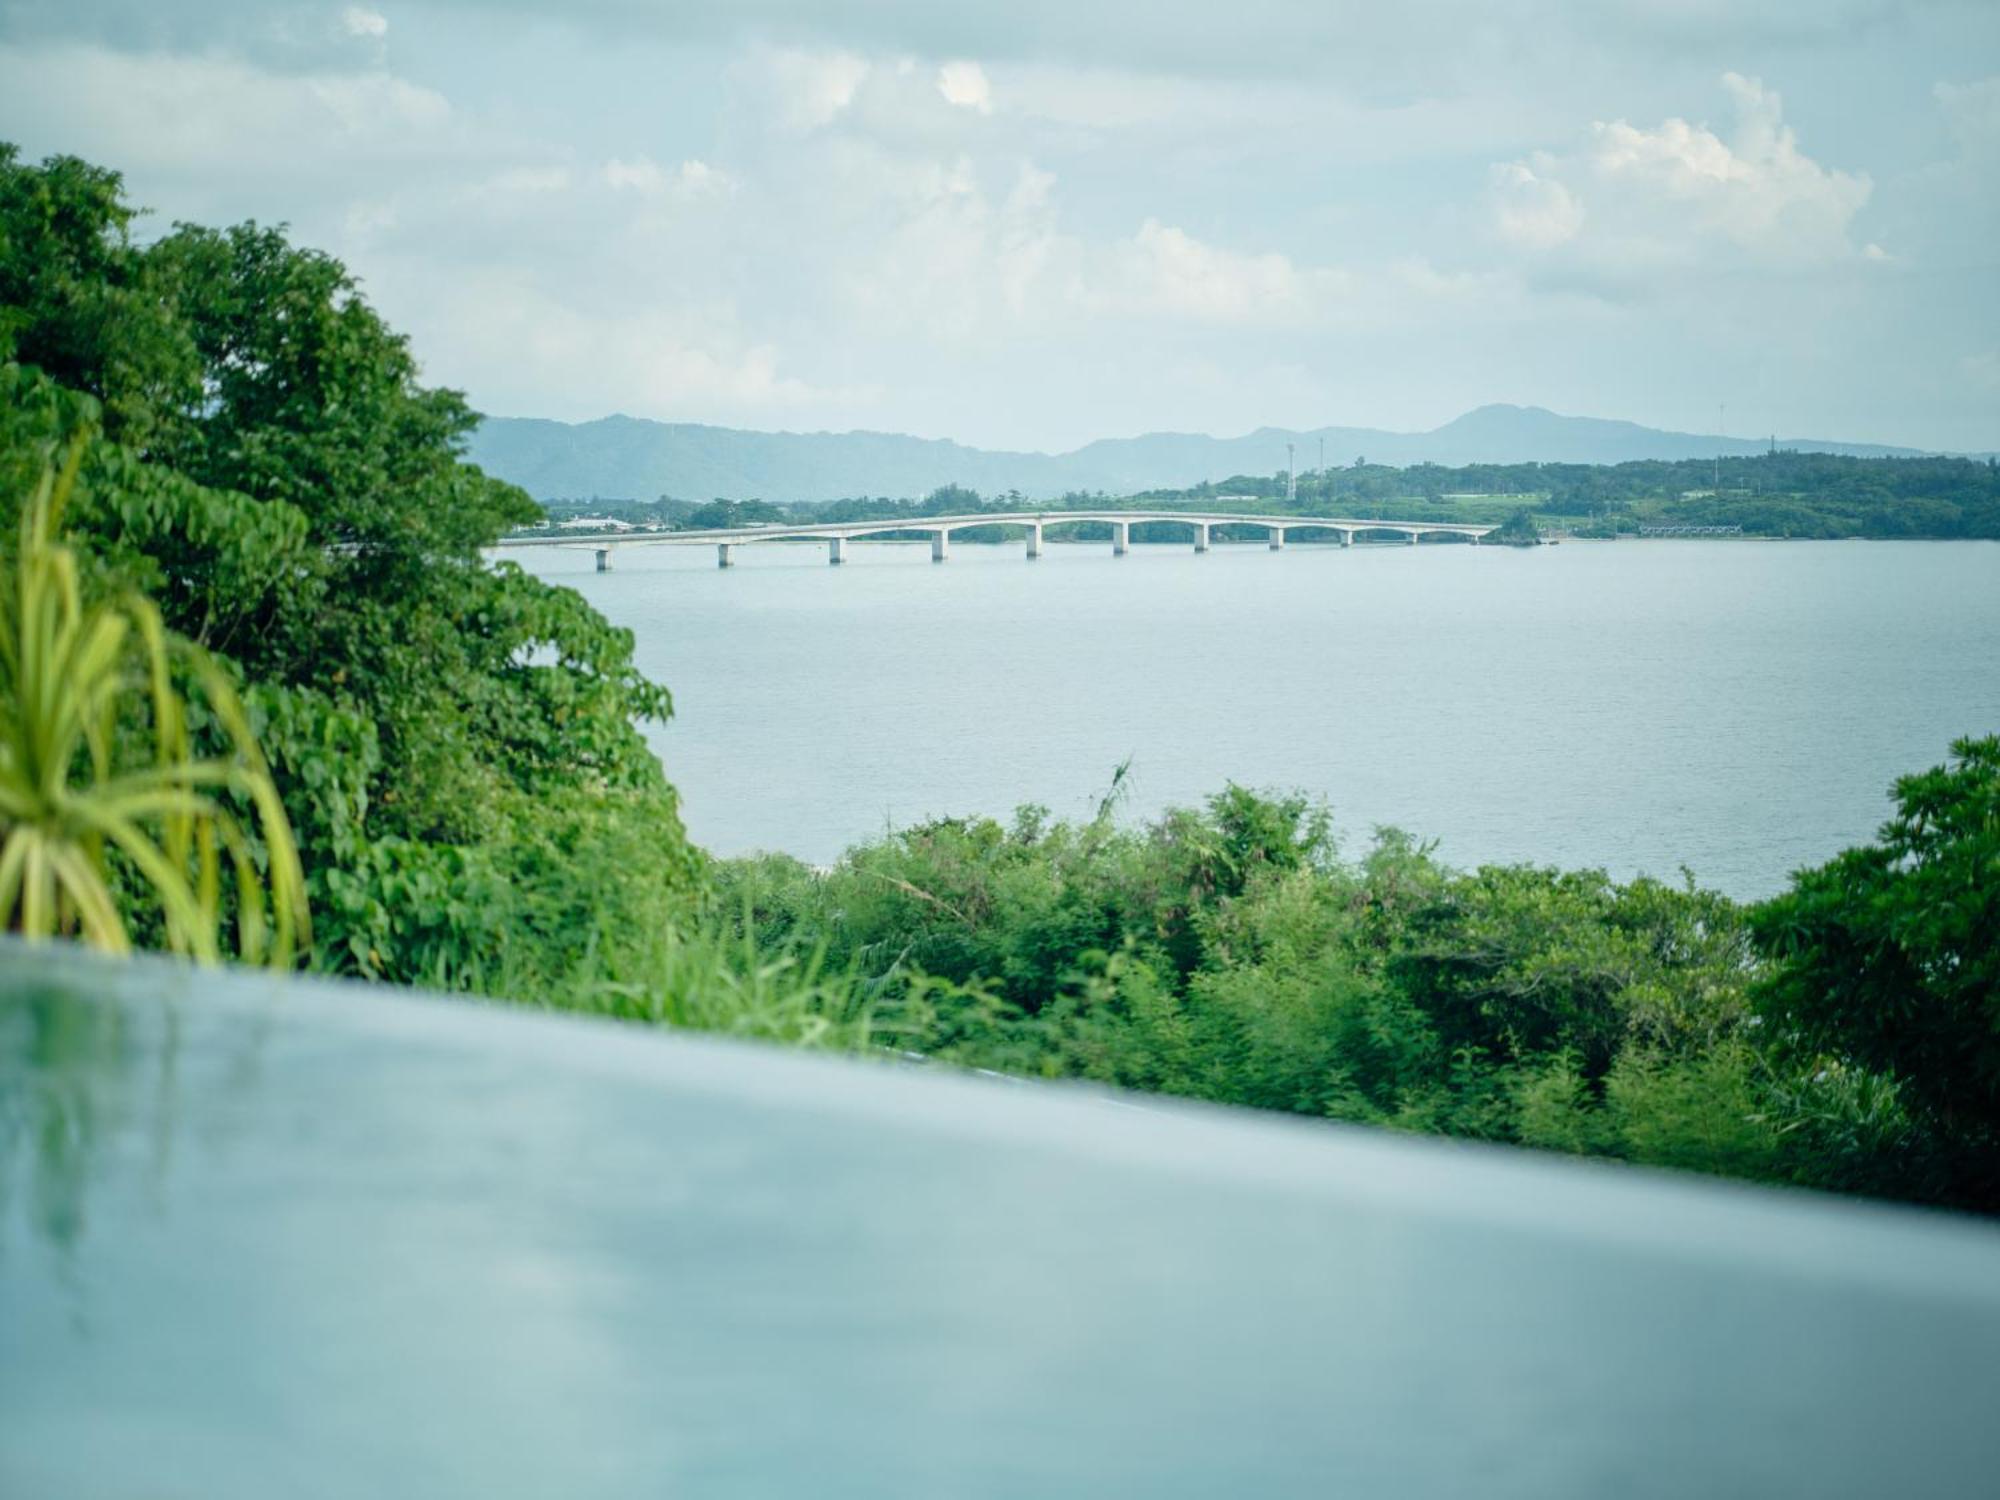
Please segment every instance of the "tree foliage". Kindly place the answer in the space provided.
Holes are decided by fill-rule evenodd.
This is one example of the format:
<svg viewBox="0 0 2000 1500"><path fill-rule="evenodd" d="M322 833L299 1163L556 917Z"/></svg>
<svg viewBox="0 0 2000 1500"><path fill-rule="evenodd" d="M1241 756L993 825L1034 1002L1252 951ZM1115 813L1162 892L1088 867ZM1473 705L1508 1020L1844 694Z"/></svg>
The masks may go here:
<svg viewBox="0 0 2000 1500"><path fill-rule="evenodd" d="M1777 962L1758 990L1759 1003L1780 1042L1806 1059L1875 1071L1893 1079L1904 1103L1933 1127L1966 1191L2000 1202L2000 736L1955 742L1950 763L1896 782L1897 811L1873 845L1850 850L1821 867L1799 873L1790 892L1762 908L1755 916L1756 937Z"/></svg>
<svg viewBox="0 0 2000 1500"><path fill-rule="evenodd" d="M1906 782L1927 848L1942 839L1954 853L1862 852L1853 868L1918 871L1898 932L1927 944L1929 983L1948 983L1956 1055L1863 1046L1869 1027L1903 1047L1922 1043L1900 1018L1929 1002L1911 973L1883 971L1879 982L1903 998L1888 1006L1860 988L1845 1008L1838 983L1867 984L1859 968L1829 947L1825 974L1770 943L1814 886L1760 911L1692 886L1523 866L1454 871L1404 834L1384 830L1358 859L1342 858L1323 807L1237 787L1136 829L1115 824L1109 807L1080 825L1024 808L1010 826L986 819L932 821L856 848L828 872L775 855L718 865L719 905L762 943L805 945L901 1005L903 1045L931 1056L1033 1076L1075 1077L1226 1103L1718 1173L1994 1208L2000 1199L1962 1168L1973 1141L1947 1151L1978 1087L1990 1089L1993 912L1991 749L1964 746L1950 785ZM912 972L949 986L950 1003L905 1004ZM1810 994L1824 1023L1815 1029L1772 997ZM1947 1120L1931 1088L1956 1101Z"/></svg>
<svg viewBox="0 0 2000 1500"><path fill-rule="evenodd" d="M598 838L639 862L624 895L647 904L688 901L697 871L669 787L640 727L669 714L669 696L632 666L632 642L572 593L485 559L482 548L538 511L524 495L463 461L464 440L478 419L457 392L425 386L407 342L383 323L340 263L257 224L217 230L184 225L141 247L117 176L66 157L31 166L0 146L0 494L17 498L52 455L85 436L71 515L90 588L149 595L168 629L216 655L239 677L300 839L316 903L327 913L315 957L324 966L411 979L496 970L499 945L531 942L496 913L542 902L553 867L522 852L541 839L565 841L583 857ZM559 966L567 945L542 950Z"/></svg>

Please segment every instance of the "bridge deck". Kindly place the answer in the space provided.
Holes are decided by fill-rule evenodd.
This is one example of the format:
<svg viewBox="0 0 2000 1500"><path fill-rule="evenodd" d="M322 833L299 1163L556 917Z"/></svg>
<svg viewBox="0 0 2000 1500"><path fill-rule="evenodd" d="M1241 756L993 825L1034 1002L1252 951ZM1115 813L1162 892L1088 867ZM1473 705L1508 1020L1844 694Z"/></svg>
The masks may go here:
<svg viewBox="0 0 2000 1500"><path fill-rule="evenodd" d="M1112 524L1177 523L1196 528L1241 525L1281 534L1293 531L1322 530L1350 533L1384 531L1410 536L1440 534L1481 537L1497 529L1493 525L1451 522L1155 510L1105 510L995 513L873 519L861 521L813 523L772 523L754 526L602 535L509 537L496 545L504 547L573 545L597 548L642 545L726 544L792 540L849 540L905 532L937 536L979 527L1009 527L1034 530L1084 523Z"/></svg>

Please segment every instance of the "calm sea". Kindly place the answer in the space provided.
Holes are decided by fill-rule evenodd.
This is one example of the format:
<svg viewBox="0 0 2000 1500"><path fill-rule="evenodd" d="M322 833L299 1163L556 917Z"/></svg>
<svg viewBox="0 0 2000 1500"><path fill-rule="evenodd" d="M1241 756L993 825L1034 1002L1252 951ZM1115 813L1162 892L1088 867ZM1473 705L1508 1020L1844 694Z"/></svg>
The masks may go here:
<svg viewBox="0 0 2000 1500"><path fill-rule="evenodd" d="M1121 762L1131 761L1125 817L1198 800L1230 781L1324 797L1351 852L1383 824L1433 839L1450 862L1527 861L1696 878L1740 897L1773 892L1794 869L1870 836L1886 815L1892 778L1941 761L1954 736L2000 731L2000 544L1649 541L1514 549L1223 545L1200 557L1184 546L1141 546L1117 560L1106 545L1058 544L1030 563L1019 546L954 545L952 560L936 566L923 545L854 543L847 566L828 567L823 546L738 547L736 568L718 570L712 548L623 548L602 576L584 549L513 552L532 572L576 586L612 620L636 632L639 665L673 690L677 716L653 735L696 840L722 855L772 848L825 864L854 842L937 815L1006 814L1022 802L1087 817Z"/></svg>

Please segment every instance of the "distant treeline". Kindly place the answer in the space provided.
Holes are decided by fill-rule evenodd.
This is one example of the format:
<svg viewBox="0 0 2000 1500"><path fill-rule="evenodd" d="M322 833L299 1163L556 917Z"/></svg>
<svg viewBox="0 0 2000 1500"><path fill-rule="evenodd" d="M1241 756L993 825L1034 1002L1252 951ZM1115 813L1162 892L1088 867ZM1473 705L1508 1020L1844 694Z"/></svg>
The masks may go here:
<svg viewBox="0 0 2000 1500"><path fill-rule="evenodd" d="M1630 534L1654 525L1732 525L1751 535L1809 538L2000 538L2000 466L1991 460L1952 458L1866 458L1784 450L1752 457L1631 462L1617 465L1533 464L1398 467L1366 463L1301 474L1289 502L1285 474L1237 476L1187 489L1155 491L1129 497L1074 492L1053 500L1028 499L1015 492L989 497L959 486L940 487L921 499L860 497L829 502L774 503L759 499L695 501L664 496L652 501L583 499L548 502L551 517L590 515L679 529L793 521L869 520L989 511L1049 511L1122 505L1367 516L1378 519L1499 521L1525 510L1543 525L1587 535Z"/></svg>
<svg viewBox="0 0 2000 1500"><path fill-rule="evenodd" d="M706 529L792 521L813 523L924 517L985 512L999 513L1109 507L1123 502L1105 495L1074 492L1052 501L1026 498L1015 490L989 497L956 484L937 488L920 499L863 496L829 501L770 502L762 499L693 501L664 495L651 502L594 497L544 502L544 508L553 519L589 516L682 529Z"/></svg>
<svg viewBox="0 0 2000 1500"><path fill-rule="evenodd" d="M1748 534L1802 537L2000 537L2000 468L1994 462L1955 458L1866 458L1783 450L1752 457L1631 462L1617 465L1547 464L1388 467L1364 464L1309 474L1297 482L1299 509L1362 507L1385 518L1457 517L1472 509L1490 514L1524 508L1549 520L1582 523L1578 529L1611 535L1653 525L1740 525ZM1156 498L1195 501L1210 493L1242 493L1282 505L1286 482L1282 476L1246 477Z"/></svg>

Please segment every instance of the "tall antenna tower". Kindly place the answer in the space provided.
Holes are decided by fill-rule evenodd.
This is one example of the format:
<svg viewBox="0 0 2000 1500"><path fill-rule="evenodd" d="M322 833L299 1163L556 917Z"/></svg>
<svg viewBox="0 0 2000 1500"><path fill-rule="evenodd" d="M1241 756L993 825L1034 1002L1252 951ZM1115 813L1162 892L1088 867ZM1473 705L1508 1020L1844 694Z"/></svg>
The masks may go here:
<svg viewBox="0 0 2000 1500"><path fill-rule="evenodd" d="M1288 442L1287 446L1288 460L1287 483L1287 500L1288 504L1296 501L1295 444Z"/></svg>

